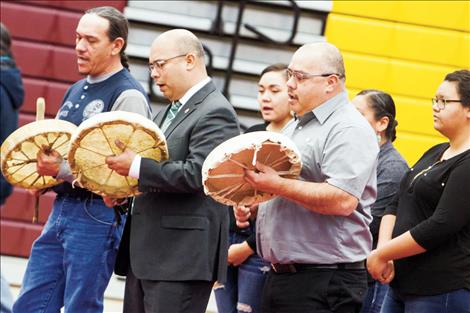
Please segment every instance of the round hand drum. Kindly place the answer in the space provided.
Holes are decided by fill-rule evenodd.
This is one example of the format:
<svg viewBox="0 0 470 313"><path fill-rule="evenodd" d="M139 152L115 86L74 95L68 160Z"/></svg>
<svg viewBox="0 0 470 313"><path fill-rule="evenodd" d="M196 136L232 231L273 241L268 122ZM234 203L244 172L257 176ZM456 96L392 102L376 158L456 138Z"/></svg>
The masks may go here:
<svg viewBox="0 0 470 313"><path fill-rule="evenodd" d="M294 178L300 174L302 163L301 165L300 153L294 143L287 137L281 134L265 131L259 131L245 134L229 139L218 146L209 154L204 163L202 168L202 172L204 188L205 193L217 201L224 204L235 206L240 205L249 205L269 200L276 195L255 190L244 179L244 169L255 170L255 165L257 161L274 169L280 176Z"/></svg>
<svg viewBox="0 0 470 313"><path fill-rule="evenodd" d="M71 138L70 149L68 153L68 161L79 185L99 195L117 198L129 197L138 194L137 179L120 175L108 167L105 161L106 157L121 154L122 150L116 146L115 142L118 138L126 147L143 157L160 161L168 159L168 151L165 137L159 128L150 120L136 113L117 111L98 114L83 122Z"/></svg>
<svg viewBox="0 0 470 313"><path fill-rule="evenodd" d="M4 142L1 147L1 169L3 174L7 181L14 185L28 189L42 189L56 185L61 182L52 177L39 175L36 168L38 152L42 150L47 154L50 151L55 150L65 157L68 151L70 138L77 127L73 124L66 121L55 119L49 119L32 122L14 131Z"/></svg>

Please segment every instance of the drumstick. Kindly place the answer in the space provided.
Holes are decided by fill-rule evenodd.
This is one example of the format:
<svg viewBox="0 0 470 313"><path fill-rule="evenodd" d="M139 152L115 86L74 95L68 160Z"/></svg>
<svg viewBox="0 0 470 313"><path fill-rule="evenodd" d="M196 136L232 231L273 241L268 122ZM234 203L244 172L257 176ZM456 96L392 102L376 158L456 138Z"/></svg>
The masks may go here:
<svg viewBox="0 0 470 313"><path fill-rule="evenodd" d="M38 97L36 103L36 121L43 120L44 120L45 116L45 99L42 97ZM53 145L42 145L42 147L41 148L44 153L48 155L52 152L51 147Z"/></svg>
<svg viewBox="0 0 470 313"><path fill-rule="evenodd" d="M39 97L37 98L36 107L36 121L43 120L44 120L45 112L45 99L41 97Z"/></svg>
<svg viewBox="0 0 470 313"><path fill-rule="evenodd" d="M45 99L41 97L38 97L36 103L36 121L43 120L44 120L45 114ZM39 198L41 194L42 193L38 192L35 195L35 202L34 213L32 221L33 225L34 224L38 222L39 214Z"/></svg>

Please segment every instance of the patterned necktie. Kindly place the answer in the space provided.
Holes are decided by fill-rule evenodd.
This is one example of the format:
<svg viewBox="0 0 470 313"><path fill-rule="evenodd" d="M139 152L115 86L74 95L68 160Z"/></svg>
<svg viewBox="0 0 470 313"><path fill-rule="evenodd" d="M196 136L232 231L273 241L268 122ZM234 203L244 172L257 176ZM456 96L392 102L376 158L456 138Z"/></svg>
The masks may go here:
<svg viewBox="0 0 470 313"><path fill-rule="evenodd" d="M165 132L168 127L174 119L176 116L181 105L182 104L178 101L177 101L173 103L172 104L166 116L161 128L162 132Z"/></svg>

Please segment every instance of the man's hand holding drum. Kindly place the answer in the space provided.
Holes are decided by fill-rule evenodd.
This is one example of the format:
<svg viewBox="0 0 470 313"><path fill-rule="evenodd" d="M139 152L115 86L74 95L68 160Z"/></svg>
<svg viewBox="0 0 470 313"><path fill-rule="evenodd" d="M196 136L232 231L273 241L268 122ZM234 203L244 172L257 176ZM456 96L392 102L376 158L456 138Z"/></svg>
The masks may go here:
<svg viewBox="0 0 470 313"><path fill-rule="evenodd" d="M255 168L256 166L257 171L249 170L245 170L245 179L254 189L274 194L278 194L281 187L282 177L272 168L261 163L257 162Z"/></svg>
<svg viewBox="0 0 470 313"><path fill-rule="evenodd" d="M123 176L128 176L130 168L136 154L132 151L130 149L126 149L125 145L120 141L116 139L115 145L119 148L124 151L124 152L119 155L106 158L106 163L110 169L114 170L119 174Z"/></svg>
<svg viewBox="0 0 470 313"><path fill-rule="evenodd" d="M37 155L37 170L38 174L45 176L51 176L56 177L59 172L60 166L63 160L62 156L55 150L53 150L48 153L42 150L40 150Z"/></svg>

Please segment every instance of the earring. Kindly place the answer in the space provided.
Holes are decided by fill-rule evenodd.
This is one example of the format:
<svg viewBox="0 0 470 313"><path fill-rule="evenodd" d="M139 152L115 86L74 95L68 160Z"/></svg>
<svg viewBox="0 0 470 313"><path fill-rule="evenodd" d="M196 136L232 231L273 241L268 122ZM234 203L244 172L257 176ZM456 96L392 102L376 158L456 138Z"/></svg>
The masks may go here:
<svg viewBox="0 0 470 313"><path fill-rule="evenodd" d="M381 142L381 135L379 134L377 134L377 140L380 145Z"/></svg>

